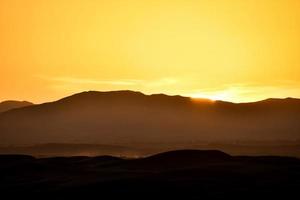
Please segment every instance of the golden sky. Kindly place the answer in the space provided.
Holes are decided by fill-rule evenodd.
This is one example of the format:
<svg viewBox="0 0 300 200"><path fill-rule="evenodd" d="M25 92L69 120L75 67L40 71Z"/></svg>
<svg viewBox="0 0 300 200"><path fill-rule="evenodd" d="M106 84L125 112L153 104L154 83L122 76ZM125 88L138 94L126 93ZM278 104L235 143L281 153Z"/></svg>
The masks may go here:
<svg viewBox="0 0 300 200"><path fill-rule="evenodd" d="M300 97L300 0L295 0L0 0L0 100L12 99L27 100L38 103L57 99L83 90L138 90L147 94L154 93L179 94L184 96L203 97L238 102L253 101L271 97Z"/></svg>

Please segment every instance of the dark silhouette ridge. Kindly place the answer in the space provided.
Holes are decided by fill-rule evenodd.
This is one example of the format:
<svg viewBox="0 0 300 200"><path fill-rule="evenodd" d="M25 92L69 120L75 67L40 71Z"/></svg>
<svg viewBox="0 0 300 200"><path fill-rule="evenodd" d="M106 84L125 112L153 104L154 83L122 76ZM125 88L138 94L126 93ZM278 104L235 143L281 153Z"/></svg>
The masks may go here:
<svg viewBox="0 0 300 200"><path fill-rule="evenodd" d="M25 101L18 101L8 100L10 101L6 101L0 102L0 113L3 112L13 109L21 108L24 107L33 105L33 103Z"/></svg>
<svg viewBox="0 0 300 200"><path fill-rule="evenodd" d="M179 143L185 144L201 142L256 141L300 141L300 100L291 98L283 99L270 99L258 102L237 104L228 102L204 100L195 100L187 97L158 94L154 95L145 95L139 92L127 91L101 92L90 91L76 94L54 102L37 105L11 110L0 114L0 145L31 145L45 143L71 143L116 144L133 147L137 144L147 144L162 143L175 144Z"/></svg>
<svg viewBox="0 0 300 200"><path fill-rule="evenodd" d="M295 158L268 156L253 157L245 156L231 156L218 150L177 150L158 154L146 158L130 159L124 159L116 157L106 156L91 157L83 156L69 157L37 158L21 155L0 155L0 191L2 195L7 195L11 197L34 198L42 198L51 199L59 197L66 198L91 198L97 196L110 199L151 199L159 197L165 199L242 199L278 198L293 199L298 193L300 182L300 160Z"/></svg>
<svg viewBox="0 0 300 200"><path fill-rule="evenodd" d="M171 164L175 165L186 164L190 162L222 162L228 160L232 158L231 156L227 154L217 150L173 150L175 151L171 151L157 154L146 158L141 160L148 162L155 162L160 164L164 163L165 164Z"/></svg>
<svg viewBox="0 0 300 200"><path fill-rule="evenodd" d="M147 169L157 169L162 170L171 169L186 168L190 168L197 167L205 165L209 163L223 163L227 161L232 161L233 157L221 151L215 150L176 150L172 151L161 153L151 156L133 161L130 162L134 165L130 165L131 167L135 167Z"/></svg>
<svg viewBox="0 0 300 200"><path fill-rule="evenodd" d="M170 163L173 159L177 162L183 161L184 162L189 160L192 161L223 161L227 160L231 158L231 156L221 151L217 150L173 150L175 151L164 152L145 158L149 161L158 162L162 162L160 161L165 160Z"/></svg>

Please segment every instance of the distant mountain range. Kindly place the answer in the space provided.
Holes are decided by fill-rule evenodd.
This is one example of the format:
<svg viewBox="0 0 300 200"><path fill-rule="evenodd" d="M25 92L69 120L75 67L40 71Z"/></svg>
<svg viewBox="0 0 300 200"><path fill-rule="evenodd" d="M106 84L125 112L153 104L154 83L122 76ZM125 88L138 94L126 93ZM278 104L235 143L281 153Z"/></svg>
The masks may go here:
<svg viewBox="0 0 300 200"><path fill-rule="evenodd" d="M162 94L146 95L139 92L127 91L99 92L92 91L75 94L57 101L38 105L33 105L15 109L0 113L0 145L11 145L53 143L129 144L186 142L209 141L234 141L255 140L262 141L285 140L300 140L300 100L292 98L280 99L271 99L250 103L233 103L221 101L197 100L180 96L170 96Z"/></svg>
<svg viewBox="0 0 300 200"><path fill-rule="evenodd" d="M15 101L9 100L11 101L6 101L0 102L0 113L3 112L13 109L19 108L27 106L33 105L33 103L25 101Z"/></svg>

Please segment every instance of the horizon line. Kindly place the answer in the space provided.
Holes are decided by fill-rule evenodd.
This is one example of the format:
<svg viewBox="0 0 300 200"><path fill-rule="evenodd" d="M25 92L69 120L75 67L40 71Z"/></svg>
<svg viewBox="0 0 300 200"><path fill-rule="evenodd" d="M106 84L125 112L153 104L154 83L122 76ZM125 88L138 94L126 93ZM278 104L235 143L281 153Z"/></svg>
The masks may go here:
<svg viewBox="0 0 300 200"><path fill-rule="evenodd" d="M2 103L10 101L27 102L32 103L35 105L54 102L73 96L79 94L91 92L105 93L118 92L128 92L139 93L146 96L159 95L163 95L171 97L178 97L189 98L195 100L202 100L214 102L225 102L230 103L237 104L254 103L269 100L279 100L292 99L296 99L300 100L300 98L288 96L286 97L273 97L265 98L260 100L254 101L236 102L232 101L228 101L220 99L213 99L201 97L194 97L186 95L175 94L175 95L163 93L145 93L141 91L135 90L85 90L85 91L73 93L69 95L64 96L52 101L51 100L38 103L24 99L22 100L15 99L11 99L1 100L0 103Z"/></svg>

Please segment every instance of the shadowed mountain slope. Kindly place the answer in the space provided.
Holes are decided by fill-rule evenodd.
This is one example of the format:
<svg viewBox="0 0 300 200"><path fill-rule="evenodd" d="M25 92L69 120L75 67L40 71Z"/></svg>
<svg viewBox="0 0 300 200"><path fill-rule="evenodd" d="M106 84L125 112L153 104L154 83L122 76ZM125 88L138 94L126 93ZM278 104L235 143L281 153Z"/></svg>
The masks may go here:
<svg viewBox="0 0 300 200"><path fill-rule="evenodd" d="M0 144L5 145L48 143L93 143L108 144L119 143L184 142L203 140L209 141L248 140L300 140L300 100L291 98L283 99L270 99L258 102L237 104L219 101L197 100L180 96L169 96L161 94L151 95L145 95L139 92L126 91L98 92L91 91L73 95L54 102L16 109L0 114Z"/></svg>
<svg viewBox="0 0 300 200"><path fill-rule="evenodd" d="M11 101L6 101L0 102L0 113L3 112L13 109L19 108L27 106L34 105L30 102L24 101L13 101L9 100Z"/></svg>

